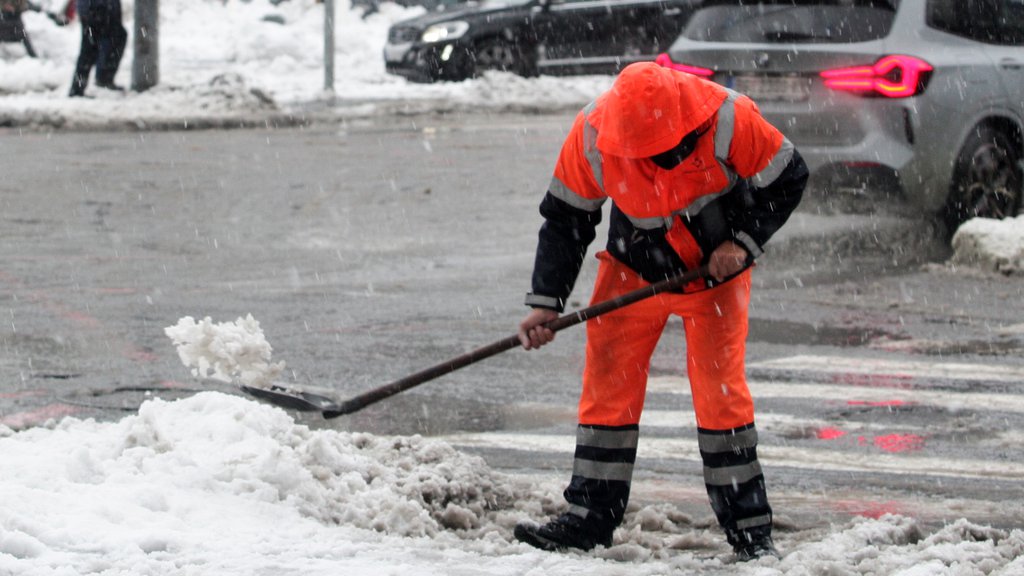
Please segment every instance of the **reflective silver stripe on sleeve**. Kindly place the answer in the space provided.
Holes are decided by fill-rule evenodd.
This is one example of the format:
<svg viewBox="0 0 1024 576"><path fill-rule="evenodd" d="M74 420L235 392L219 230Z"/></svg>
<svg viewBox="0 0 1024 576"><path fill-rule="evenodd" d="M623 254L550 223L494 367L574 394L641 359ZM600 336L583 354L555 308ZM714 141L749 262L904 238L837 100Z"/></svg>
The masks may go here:
<svg viewBox="0 0 1024 576"><path fill-rule="evenodd" d="M757 446L758 438L757 430L754 427L734 433L728 434L712 434L698 433L698 444L701 451L709 453L721 453L753 448Z"/></svg>
<svg viewBox="0 0 1024 576"><path fill-rule="evenodd" d="M604 198L595 200L586 198L573 191L556 177L553 177L549 186L549 191L553 196L575 208L586 211L592 212L600 209L605 200Z"/></svg>
<svg viewBox="0 0 1024 576"><path fill-rule="evenodd" d="M602 156L596 145L598 133L596 129L584 118L583 136L584 142L584 154L590 166L595 181L602 192L605 191L603 176L603 167ZM585 117L589 115L596 105L596 100L584 108Z"/></svg>
<svg viewBox="0 0 1024 576"><path fill-rule="evenodd" d="M770 514L766 514L740 520L739 519L736 523L737 530L745 530L751 528L772 524L772 517Z"/></svg>
<svg viewBox="0 0 1024 576"><path fill-rule="evenodd" d="M608 481L615 481L630 482L632 477L633 463L613 462L602 462L577 458L574 460L573 475L589 479Z"/></svg>
<svg viewBox="0 0 1024 576"><path fill-rule="evenodd" d="M639 431L635 429L619 430L611 430L597 429L578 425L576 441L577 445L608 449L635 449L638 444Z"/></svg>
<svg viewBox="0 0 1024 576"><path fill-rule="evenodd" d="M703 467L705 483L714 486L732 486L744 483L762 474L762 470L759 462L755 461L748 464L717 468Z"/></svg>
<svg viewBox="0 0 1024 576"><path fill-rule="evenodd" d="M767 186L774 182L785 169L792 158L794 151L794 146L788 139L784 138L781 146L767 166L748 180L756 187L762 188Z"/></svg>
<svg viewBox="0 0 1024 576"><path fill-rule="evenodd" d="M720 162L729 159L729 153L734 133L735 117L735 101L740 94L733 91L729 90L729 94L717 112L717 117L715 139L715 155Z"/></svg>
<svg viewBox="0 0 1024 576"><path fill-rule="evenodd" d="M739 177L728 162L729 154L734 133L735 121L735 101L740 95L736 92L728 89L728 96L717 112L715 136L715 157L720 168L729 181L722 192L715 196L721 195L733 189ZM705 206L701 205L692 209L688 208L687 216L693 216Z"/></svg>
<svg viewBox="0 0 1024 576"><path fill-rule="evenodd" d="M735 239L739 241L748 251L752 257L757 258L763 254L763 251L759 245L746 232L740 231L735 234Z"/></svg>
<svg viewBox="0 0 1024 576"><path fill-rule="evenodd" d="M525 300L525 304L529 306L538 306L550 308L561 308L562 303L559 298L528 293Z"/></svg>

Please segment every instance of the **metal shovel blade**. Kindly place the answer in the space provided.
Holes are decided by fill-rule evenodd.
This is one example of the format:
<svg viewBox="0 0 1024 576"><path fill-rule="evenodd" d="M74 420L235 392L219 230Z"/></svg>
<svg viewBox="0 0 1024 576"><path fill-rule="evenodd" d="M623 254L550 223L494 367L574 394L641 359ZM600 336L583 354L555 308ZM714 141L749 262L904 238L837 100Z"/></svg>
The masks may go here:
<svg viewBox="0 0 1024 576"><path fill-rule="evenodd" d="M268 387L251 386L243 384L238 386L245 393L281 407L306 412L325 412L329 413L338 411L340 407L337 401L324 395L306 391L293 389L282 385L272 384Z"/></svg>

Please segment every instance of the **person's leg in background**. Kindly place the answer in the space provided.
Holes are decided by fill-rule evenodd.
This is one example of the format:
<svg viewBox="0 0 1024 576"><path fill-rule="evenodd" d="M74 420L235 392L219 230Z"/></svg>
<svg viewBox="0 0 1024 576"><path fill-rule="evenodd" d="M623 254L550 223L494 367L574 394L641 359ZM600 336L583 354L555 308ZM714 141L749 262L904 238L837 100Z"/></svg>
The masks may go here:
<svg viewBox="0 0 1024 576"><path fill-rule="evenodd" d="M123 88L117 85L114 80L124 53L127 39L127 32L120 22L110 22L103 31L101 40L99 44L98 57L96 65L96 84L101 87L116 90L123 90Z"/></svg>
<svg viewBox="0 0 1024 576"><path fill-rule="evenodd" d="M95 28L90 22L82 21L81 24L82 28L81 47L74 74L70 91L70 96L75 97L80 96L84 96L90 73L97 60L99 52L98 39Z"/></svg>

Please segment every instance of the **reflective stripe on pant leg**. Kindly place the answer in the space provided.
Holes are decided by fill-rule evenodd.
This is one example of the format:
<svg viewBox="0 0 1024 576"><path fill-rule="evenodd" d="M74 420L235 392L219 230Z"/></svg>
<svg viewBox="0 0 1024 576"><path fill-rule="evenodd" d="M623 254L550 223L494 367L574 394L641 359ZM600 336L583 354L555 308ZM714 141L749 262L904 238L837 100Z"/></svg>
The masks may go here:
<svg viewBox="0 0 1024 576"><path fill-rule="evenodd" d="M771 531L771 509L767 500L764 478L756 453L757 433L754 424L754 406L745 378L745 345L748 328L748 309L750 290L750 271L715 288L688 296L687 305L683 311L687 343L687 364L698 425L698 440L704 465L705 483L713 509L731 544L735 545Z"/></svg>
<svg viewBox="0 0 1024 576"><path fill-rule="evenodd" d="M668 312L661 298L652 298L593 320L587 323L587 351L579 409L579 421L573 477L564 494L574 513L588 517L592 515L609 527L620 524L628 500L638 438L638 426L644 402L650 358L668 318ZM603 251L598 256L600 263L593 296L594 301L604 301L646 285L635 273Z"/></svg>
<svg viewBox="0 0 1024 576"><path fill-rule="evenodd" d="M613 427L580 424L577 429L576 447L572 479L564 494L567 501L573 506L571 512L587 518L592 517L609 528L616 526L621 522L629 496L632 472L635 461L639 434L637 425Z"/></svg>
<svg viewBox="0 0 1024 576"><path fill-rule="evenodd" d="M708 430L698 428L698 442L704 466L704 477L712 508L730 543L736 545L771 534L772 512L767 497L764 478L756 453L757 433L753 423L739 428L728 430Z"/></svg>

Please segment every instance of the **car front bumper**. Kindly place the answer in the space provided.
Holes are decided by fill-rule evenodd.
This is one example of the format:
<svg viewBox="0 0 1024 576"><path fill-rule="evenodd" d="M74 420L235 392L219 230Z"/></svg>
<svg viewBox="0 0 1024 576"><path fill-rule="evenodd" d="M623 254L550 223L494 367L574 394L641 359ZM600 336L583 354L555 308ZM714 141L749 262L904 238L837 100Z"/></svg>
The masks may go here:
<svg viewBox="0 0 1024 576"><path fill-rule="evenodd" d="M388 73L401 76L413 81L422 82L431 82L441 80L462 80L468 73L465 50L456 42L450 42L434 44L422 44L410 42L401 44L386 44L384 48L385 67Z"/></svg>

